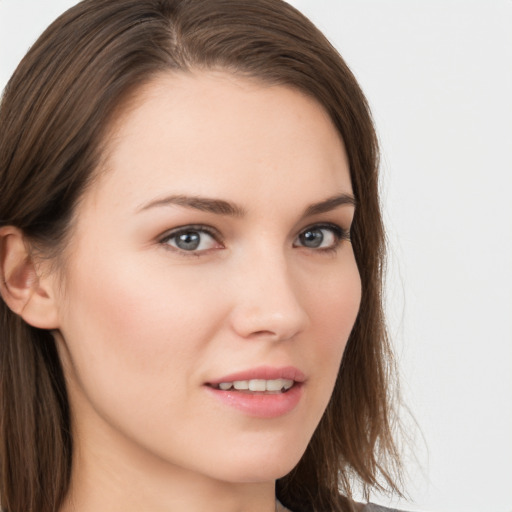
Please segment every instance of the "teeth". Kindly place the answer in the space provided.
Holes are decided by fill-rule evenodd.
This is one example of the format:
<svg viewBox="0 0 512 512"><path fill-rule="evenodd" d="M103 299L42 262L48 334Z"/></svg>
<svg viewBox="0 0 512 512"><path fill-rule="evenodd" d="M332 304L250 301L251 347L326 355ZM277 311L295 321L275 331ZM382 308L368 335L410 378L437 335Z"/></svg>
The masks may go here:
<svg viewBox="0 0 512 512"><path fill-rule="evenodd" d="M249 381L249 390L252 391L266 391L266 381L264 380L254 379Z"/></svg>
<svg viewBox="0 0 512 512"><path fill-rule="evenodd" d="M249 389L249 381L235 381L233 384L234 388L237 390L245 390Z"/></svg>
<svg viewBox="0 0 512 512"><path fill-rule="evenodd" d="M283 383L283 388L286 390L288 390L293 386L294 382L293 380L289 379L282 379Z"/></svg>
<svg viewBox="0 0 512 512"><path fill-rule="evenodd" d="M279 391L284 388L285 382L284 384L284 379L278 379L274 380L270 380L266 382L266 390L271 391Z"/></svg>
<svg viewBox="0 0 512 512"><path fill-rule="evenodd" d="M233 388L237 390L246 391L264 392L267 391L277 392L290 389L293 385L295 381L288 379L277 379L271 380L253 379L248 381L246 380L220 383L218 386L219 389L225 391L229 390Z"/></svg>

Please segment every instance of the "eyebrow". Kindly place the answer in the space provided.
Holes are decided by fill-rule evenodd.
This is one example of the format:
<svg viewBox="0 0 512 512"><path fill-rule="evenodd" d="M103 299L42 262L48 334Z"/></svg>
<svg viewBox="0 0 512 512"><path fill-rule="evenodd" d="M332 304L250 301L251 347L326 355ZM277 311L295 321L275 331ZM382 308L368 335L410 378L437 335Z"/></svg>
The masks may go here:
<svg viewBox="0 0 512 512"><path fill-rule="evenodd" d="M172 195L164 198L152 201L138 209L138 211L143 211L154 207L175 205L190 208L215 214L236 217L243 217L246 213L242 207L230 202L223 200L197 196L176 195Z"/></svg>
<svg viewBox="0 0 512 512"><path fill-rule="evenodd" d="M224 200L199 196L177 195L172 195L152 201L140 207L137 211L144 211L152 208L175 205L215 214L240 218L246 215L246 210L242 207L234 203ZM306 218L312 216L328 212L333 210L340 206L348 205L355 207L356 203L355 197L351 194L343 193L328 198L320 202L309 205L304 211L302 218Z"/></svg>
<svg viewBox="0 0 512 512"><path fill-rule="evenodd" d="M344 193L337 195L333 196L323 201L309 205L304 211L303 218L328 212L333 210L340 206L348 205L355 207L356 205L356 198L351 194Z"/></svg>

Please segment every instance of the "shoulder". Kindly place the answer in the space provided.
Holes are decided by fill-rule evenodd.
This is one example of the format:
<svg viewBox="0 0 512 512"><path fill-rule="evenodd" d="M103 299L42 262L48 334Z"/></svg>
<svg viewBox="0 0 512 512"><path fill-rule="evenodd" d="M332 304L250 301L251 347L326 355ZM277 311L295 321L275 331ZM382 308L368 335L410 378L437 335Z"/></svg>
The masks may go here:
<svg viewBox="0 0 512 512"><path fill-rule="evenodd" d="M363 508L359 511L362 512L401 512L400 510L388 508L383 506L370 503L362 507Z"/></svg>
<svg viewBox="0 0 512 512"><path fill-rule="evenodd" d="M358 512L404 512L406 511L401 511L370 503L364 505L358 504L357 506ZM276 512L292 512L281 504L281 503L277 501Z"/></svg>

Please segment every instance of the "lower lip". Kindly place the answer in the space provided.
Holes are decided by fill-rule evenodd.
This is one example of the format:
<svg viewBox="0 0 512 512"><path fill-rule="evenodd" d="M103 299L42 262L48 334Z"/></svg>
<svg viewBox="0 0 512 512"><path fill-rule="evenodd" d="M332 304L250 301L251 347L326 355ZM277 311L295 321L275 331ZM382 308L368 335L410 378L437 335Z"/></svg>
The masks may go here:
<svg viewBox="0 0 512 512"><path fill-rule="evenodd" d="M276 418L291 412L298 404L302 395L302 384L296 383L293 387L286 392L274 394L243 393L234 390L224 391L207 386L206 389L214 396L223 403L236 409L249 416L261 418Z"/></svg>

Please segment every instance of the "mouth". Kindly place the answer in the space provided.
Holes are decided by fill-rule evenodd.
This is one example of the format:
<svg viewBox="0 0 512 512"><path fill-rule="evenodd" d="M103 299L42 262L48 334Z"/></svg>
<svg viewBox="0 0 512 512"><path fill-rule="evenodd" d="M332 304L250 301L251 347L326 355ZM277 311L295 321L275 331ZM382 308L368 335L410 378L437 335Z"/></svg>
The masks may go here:
<svg viewBox="0 0 512 512"><path fill-rule="evenodd" d="M211 396L218 400L223 405L237 410L243 414L254 417L267 419L280 417L292 412L298 406L304 394L305 374L295 367L291 366L282 367L261 366L247 370L233 373L205 383L205 389L209 391Z"/></svg>
<svg viewBox="0 0 512 512"><path fill-rule="evenodd" d="M268 380L263 379L238 380L216 383L218 384L208 384L211 388L223 391L235 391L248 394L280 394L288 392L293 386L298 385L298 383L292 379L277 378Z"/></svg>

